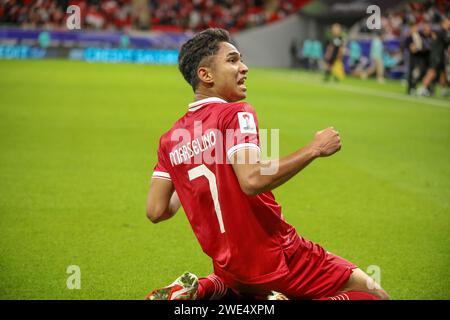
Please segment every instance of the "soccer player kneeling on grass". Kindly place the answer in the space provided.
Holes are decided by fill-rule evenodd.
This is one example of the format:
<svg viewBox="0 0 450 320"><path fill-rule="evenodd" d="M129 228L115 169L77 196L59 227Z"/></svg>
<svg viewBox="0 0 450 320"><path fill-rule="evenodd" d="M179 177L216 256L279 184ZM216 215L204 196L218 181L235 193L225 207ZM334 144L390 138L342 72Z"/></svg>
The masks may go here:
<svg viewBox="0 0 450 320"><path fill-rule="evenodd" d="M254 109L247 102L239 102L246 97L246 82L248 70L239 52L231 42L227 31L220 29L208 29L196 35L182 46L179 57L179 69L196 94L193 101L188 107L187 111L161 138L157 154L158 162L154 169L147 201L147 214L150 220L155 223L171 218L182 205L194 232L204 252L212 259L214 273L205 278L198 279L194 274L186 273L169 286L148 293L147 299L215 299L237 297L265 298L273 292L278 292L269 298L350 300L355 299L388 299L386 292L378 286L370 286L372 279L353 264L327 251L320 246L298 235L294 227L286 222L271 190L285 183L317 158L330 156L341 149L339 133L331 127L317 132L310 143L291 154L278 160L260 161L260 146L257 117ZM272 172L268 169L276 167Z"/></svg>

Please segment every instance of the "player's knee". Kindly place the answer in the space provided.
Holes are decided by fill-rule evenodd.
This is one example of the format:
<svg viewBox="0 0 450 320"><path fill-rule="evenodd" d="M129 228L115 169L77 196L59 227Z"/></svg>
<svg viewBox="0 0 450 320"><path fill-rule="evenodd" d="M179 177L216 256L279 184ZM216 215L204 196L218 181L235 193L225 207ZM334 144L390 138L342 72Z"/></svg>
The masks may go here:
<svg viewBox="0 0 450 320"><path fill-rule="evenodd" d="M390 297L387 292L382 289L379 289L374 292L372 292L372 294L379 298L381 300L390 300Z"/></svg>
<svg viewBox="0 0 450 320"><path fill-rule="evenodd" d="M390 296L389 295L386 291L382 290L382 300L390 300Z"/></svg>

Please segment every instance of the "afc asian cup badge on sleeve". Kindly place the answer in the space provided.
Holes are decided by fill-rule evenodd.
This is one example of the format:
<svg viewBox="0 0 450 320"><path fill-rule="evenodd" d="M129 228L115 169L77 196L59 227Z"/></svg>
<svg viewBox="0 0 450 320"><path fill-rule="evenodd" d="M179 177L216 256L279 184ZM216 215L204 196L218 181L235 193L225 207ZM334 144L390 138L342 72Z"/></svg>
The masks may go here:
<svg viewBox="0 0 450 320"><path fill-rule="evenodd" d="M237 115L238 115L239 125L241 133L250 133L257 134L256 124L252 113L246 112L238 112Z"/></svg>

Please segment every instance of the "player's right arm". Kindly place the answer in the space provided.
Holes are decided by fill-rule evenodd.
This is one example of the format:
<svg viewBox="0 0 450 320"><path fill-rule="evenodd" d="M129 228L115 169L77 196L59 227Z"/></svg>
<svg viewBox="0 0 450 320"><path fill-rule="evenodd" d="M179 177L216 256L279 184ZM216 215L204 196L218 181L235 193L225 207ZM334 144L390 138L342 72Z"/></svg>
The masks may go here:
<svg viewBox="0 0 450 320"><path fill-rule="evenodd" d="M153 223L157 223L170 218L173 217L180 207L181 205L179 198L177 194L171 181L166 179L152 178L148 195L147 200L147 216Z"/></svg>
<svg viewBox="0 0 450 320"><path fill-rule="evenodd" d="M331 127L317 132L312 142L293 153L287 156L277 160L263 161L259 161L259 158L258 151L254 149L246 149L240 150L233 155L233 160L232 165L242 190L248 195L256 195L263 192L274 189L290 179L314 160L319 157L327 157L339 151L341 147L340 137L338 132ZM278 166L278 170L272 174L263 174L265 168L273 167L274 165ZM253 162L248 159L258 159L258 160Z"/></svg>
<svg viewBox="0 0 450 320"><path fill-rule="evenodd" d="M158 155L158 161L153 172L147 199L147 217L154 223L166 220L174 216L181 206L181 204L170 175L168 169L167 159L164 157L167 153L164 148L163 135L161 138L157 153Z"/></svg>

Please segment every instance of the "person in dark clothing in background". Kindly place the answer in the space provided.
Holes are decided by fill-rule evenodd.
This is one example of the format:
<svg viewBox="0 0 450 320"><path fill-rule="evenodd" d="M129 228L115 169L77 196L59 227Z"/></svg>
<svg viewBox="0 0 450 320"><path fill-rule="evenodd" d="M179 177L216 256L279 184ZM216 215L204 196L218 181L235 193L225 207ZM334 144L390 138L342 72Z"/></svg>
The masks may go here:
<svg viewBox="0 0 450 320"><path fill-rule="evenodd" d="M412 24L410 27L410 35L406 38L405 45L408 52L408 79L407 93L411 95L415 93L416 87L419 82L421 82L426 73L428 68L429 52L431 33L431 29L428 24L424 28L424 32L419 32L419 24Z"/></svg>
<svg viewBox="0 0 450 320"><path fill-rule="evenodd" d="M432 31L432 38L430 48L429 67L422 83L422 87L418 89L418 95L425 96L433 95L433 85L439 80L445 94L447 88L446 67L446 58L445 53L448 49L449 44L448 33L450 29L450 19L444 18L441 23L440 27L437 31Z"/></svg>
<svg viewBox="0 0 450 320"><path fill-rule="evenodd" d="M325 49L325 53L324 58L326 66L324 80L328 82L331 75L333 65L340 59L342 59L344 46L344 41L342 35L342 30L340 24L336 23L332 25L331 30L332 37L327 43Z"/></svg>

